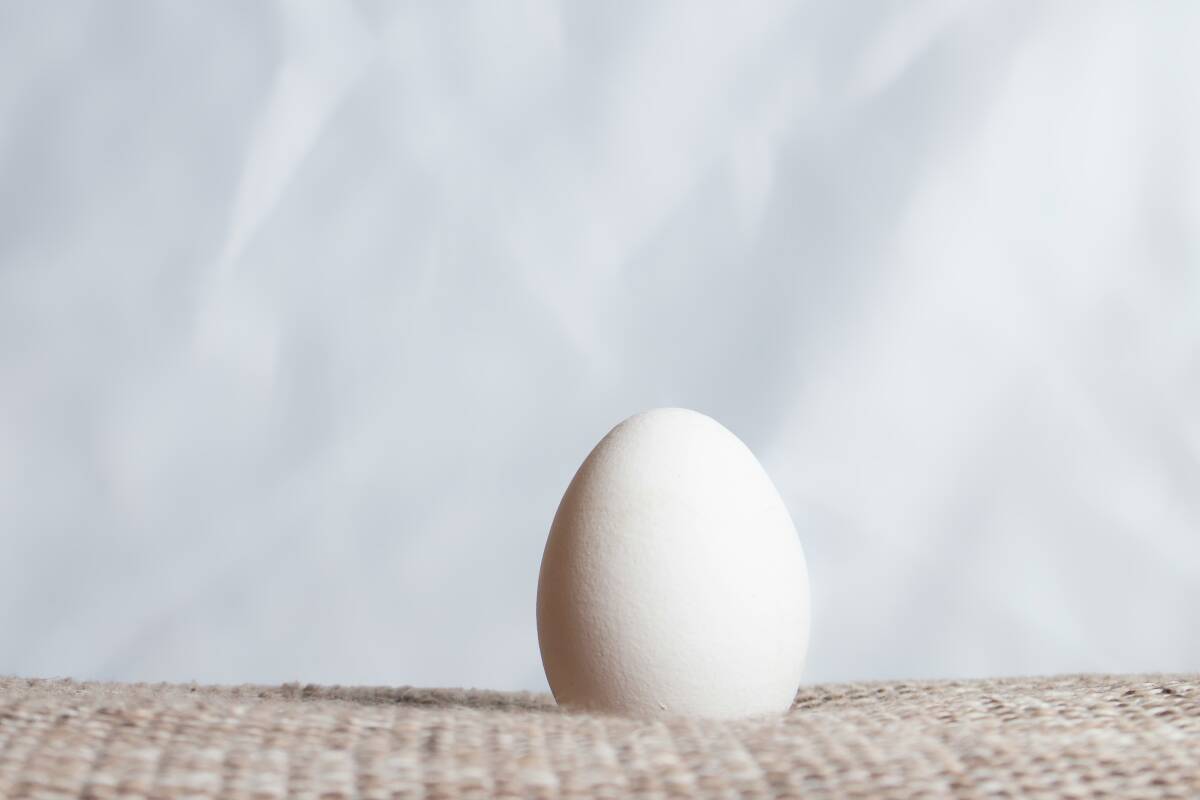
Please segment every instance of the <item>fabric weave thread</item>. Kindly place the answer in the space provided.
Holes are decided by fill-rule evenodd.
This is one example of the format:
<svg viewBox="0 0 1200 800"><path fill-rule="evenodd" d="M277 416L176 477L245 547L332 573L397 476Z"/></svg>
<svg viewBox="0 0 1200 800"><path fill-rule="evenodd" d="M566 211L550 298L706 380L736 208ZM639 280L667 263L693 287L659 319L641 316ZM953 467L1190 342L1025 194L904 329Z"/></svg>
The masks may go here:
<svg viewBox="0 0 1200 800"><path fill-rule="evenodd" d="M1200 796L1200 676L1142 675L803 686L787 715L739 721L681 719L641 720L562 712L546 695L450 689L151 685L133 685L0 678L0 798L82 797L89 798L341 798L762 797L1093 797L1184 798Z"/></svg>

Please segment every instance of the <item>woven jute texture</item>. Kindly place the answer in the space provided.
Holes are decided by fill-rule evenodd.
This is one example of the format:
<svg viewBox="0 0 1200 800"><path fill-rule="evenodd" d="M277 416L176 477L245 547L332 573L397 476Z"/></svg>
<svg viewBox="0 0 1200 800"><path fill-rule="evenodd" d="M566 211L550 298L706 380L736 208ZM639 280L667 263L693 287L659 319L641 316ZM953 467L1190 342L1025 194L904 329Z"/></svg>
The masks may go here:
<svg viewBox="0 0 1200 800"><path fill-rule="evenodd" d="M1132 676L1085 676L952 682L898 682L804 687L787 715L731 722L680 719L642 720L563 713L546 696L473 691L300 686L260 687L101 684L0 678L0 798L48 797L246 798L675 797L1200 797L1200 676Z"/></svg>

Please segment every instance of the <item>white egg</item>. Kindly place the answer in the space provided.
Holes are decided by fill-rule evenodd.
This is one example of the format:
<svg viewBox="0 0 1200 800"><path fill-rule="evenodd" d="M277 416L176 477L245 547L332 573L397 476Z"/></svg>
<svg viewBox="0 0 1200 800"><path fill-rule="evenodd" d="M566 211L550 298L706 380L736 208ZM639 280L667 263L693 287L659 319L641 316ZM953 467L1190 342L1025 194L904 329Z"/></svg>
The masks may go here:
<svg viewBox="0 0 1200 800"><path fill-rule="evenodd" d="M800 680L809 640L809 588L805 557L793 523L774 485L749 449L718 422L692 410L666 408L640 413L619 424L592 450L570 483L555 515L542 561L537 600L539 642L547 678L557 701L566 707L630 715L734 717L780 712L790 707Z"/></svg>

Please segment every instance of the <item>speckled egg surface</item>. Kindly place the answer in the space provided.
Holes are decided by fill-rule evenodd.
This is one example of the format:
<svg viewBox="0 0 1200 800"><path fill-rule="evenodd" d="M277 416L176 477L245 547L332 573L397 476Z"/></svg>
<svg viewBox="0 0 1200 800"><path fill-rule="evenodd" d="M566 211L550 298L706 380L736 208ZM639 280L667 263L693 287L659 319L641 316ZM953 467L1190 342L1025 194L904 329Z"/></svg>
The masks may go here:
<svg viewBox="0 0 1200 800"><path fill-rule="evenodd" d="M667 408L640 413L615 426L590 453L570 483L555 515L542 561L537 600L538 635L547 678L558 703L571 708L639 716L682 715L725 718L781 712L788 709L800 681L809 639L809 587L804 552L789 514L769 477L749 449L734 435L710 417L687 409Z"/></svg>

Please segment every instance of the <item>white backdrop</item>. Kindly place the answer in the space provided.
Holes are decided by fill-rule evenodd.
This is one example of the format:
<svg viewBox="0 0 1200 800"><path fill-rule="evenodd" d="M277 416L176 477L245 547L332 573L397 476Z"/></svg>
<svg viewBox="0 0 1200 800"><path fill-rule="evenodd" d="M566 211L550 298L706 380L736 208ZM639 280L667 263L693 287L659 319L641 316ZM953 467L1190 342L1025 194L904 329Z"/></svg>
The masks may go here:
<svg viewBox="0 0 1200 800"><path fill-rule="evenodd" d="M757 452L798 521L815 587L809 680L1200 669L1200 91L1200 4L1051 3L481 4L56 2L0 1L0 674L154 680L334 682L544 688L533 623L536 576L545 536L561 492L589 448L619 419L650 406L685 405L717 417Z"/></svg>

